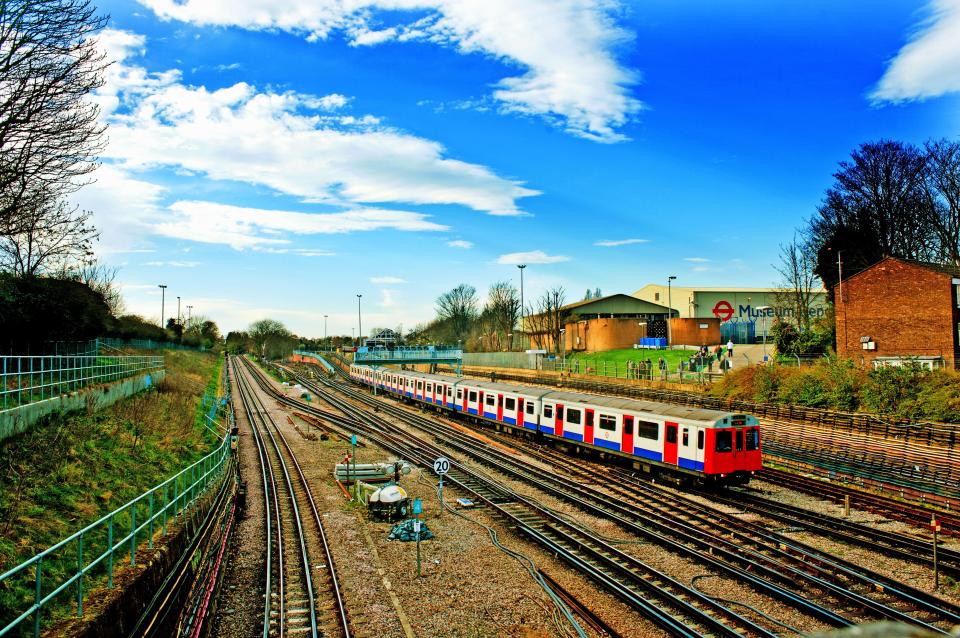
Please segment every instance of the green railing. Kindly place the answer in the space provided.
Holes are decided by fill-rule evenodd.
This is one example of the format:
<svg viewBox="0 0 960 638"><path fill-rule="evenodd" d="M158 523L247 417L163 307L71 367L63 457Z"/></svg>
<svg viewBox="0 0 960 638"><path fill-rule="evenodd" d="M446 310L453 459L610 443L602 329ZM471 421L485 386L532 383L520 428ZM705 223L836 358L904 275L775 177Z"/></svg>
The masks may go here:
<svg viewBox="0 0 960 638"><path fill-rule="evenodd" d="M22 405L55 397L93 384L113 382L127 377L164 368L163 356L53 355L41 356L0 356L0 411L14 408Z"/></svg>
<svg viewBox="0 0 960 638"><path fill-rule="evenodd" d="M78 618L83 614L86 580L106 576L107 587L113 588L115 562L128 561L131 566L136 565L137 549L145 544L152 549L156 532L167 533L168 524L175 524L210 487L219 486L224 478L231 475L226 472L233 460L229 431L218 448L182 471L41 553L0 575L0 588L8 604L15 591L30 592L14 600L16 618L0 618L0 636L7 635L32 616L34 637L39 636L43 611L73 588ZM44 565L53 567L63 575L55 578L55 582L44 582Z"/></svg>

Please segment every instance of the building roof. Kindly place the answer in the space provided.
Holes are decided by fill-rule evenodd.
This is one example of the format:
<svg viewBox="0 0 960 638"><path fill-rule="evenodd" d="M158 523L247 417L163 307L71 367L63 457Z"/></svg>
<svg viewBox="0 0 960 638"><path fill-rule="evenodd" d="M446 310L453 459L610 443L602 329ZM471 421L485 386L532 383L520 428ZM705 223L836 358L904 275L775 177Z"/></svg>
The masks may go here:
<svg viewBox="0 0 960 638"><path fill-rule="evenodd" d="M577 310L581 312L585 311L586 307L596 304L610 306L626 303L632 307L634 312L665 314L669 312L667 306L640 299L634 296L620 293L597 298L587 299L563 306L560 310L569 311ZM602 310L598 307L597 311L607 314L610 310Z"/></svg>
<svg viewBox="0 0 960 638"><path fill-rule="evenodd" d="M856 278L888 261L896 261L901 263L918 267L933 272L957 278L960 278L960 266L902 258L898 257L888 256L870 265L845 279L844 281L848 281ZM841 283L839 281L834 288Z"/></svg>
<svg viewBox="0 0 960 638"><path fill-rule="evenodd" d="M784 288L772 287L720 287L698 286L683 286L673 285L672 290L679 292L719 292L742 293L776 293L782 291ZM649 288L654 287L667 289L667 284L650 283L630 294L636 298ZM825 288L817 288L812 291L818 293L826 292Z"/></svg>

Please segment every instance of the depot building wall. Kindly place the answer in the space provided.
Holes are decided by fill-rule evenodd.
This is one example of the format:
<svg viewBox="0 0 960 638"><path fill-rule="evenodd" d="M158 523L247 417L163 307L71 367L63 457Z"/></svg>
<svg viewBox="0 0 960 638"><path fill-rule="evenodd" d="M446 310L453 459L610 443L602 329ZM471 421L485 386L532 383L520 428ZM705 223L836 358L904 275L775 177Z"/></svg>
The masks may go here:
<svg viewBox="0 0 960 638"><path fill-rule="evenodd" d="M563 343L568 351L602 351L614 349L629 348L638 343L640 338L647 336L647 322L633 318L599 318L566 323Z"/></svg>

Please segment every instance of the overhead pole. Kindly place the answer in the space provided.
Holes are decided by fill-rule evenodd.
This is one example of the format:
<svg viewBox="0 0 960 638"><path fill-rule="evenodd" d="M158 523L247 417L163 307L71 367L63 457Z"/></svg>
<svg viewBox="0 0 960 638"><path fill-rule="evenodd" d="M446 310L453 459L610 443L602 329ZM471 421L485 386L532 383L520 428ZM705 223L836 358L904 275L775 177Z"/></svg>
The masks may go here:
<svg viewBox="0 0 960 638"><path fill-rule="evenodd" d="M524 320L525 305L524 307L524 279L523 274L527 264L518 264L518 269L520 270L521 296L520 323L521 341L525 333Z"/></svg>
<svg viewBox="0 0 960 638"><path fill-rule="evenodd" d="M161 304L161 320L160 325L162 329L164 328L165 312L165 290L168 286L164 284L161 284L158 286L161 290L162 299Z"/></svg>
<svg viewBox="0 0 960 638"><path fill-rule="evenodd" d="M673 310L672 301L672 281L678 277L672 275L668 277L668 311L667 330L668 346L671 350L673 348L672 335L672 326L671 328Z"/></svg>
<svg viewBox="0 0 960 638"><path fill-rule="evenodd" d="M359 346L362 342L362 323L361 306L361 302L362 294L357 294L358 304L358 326L357 345Z"/></svg>

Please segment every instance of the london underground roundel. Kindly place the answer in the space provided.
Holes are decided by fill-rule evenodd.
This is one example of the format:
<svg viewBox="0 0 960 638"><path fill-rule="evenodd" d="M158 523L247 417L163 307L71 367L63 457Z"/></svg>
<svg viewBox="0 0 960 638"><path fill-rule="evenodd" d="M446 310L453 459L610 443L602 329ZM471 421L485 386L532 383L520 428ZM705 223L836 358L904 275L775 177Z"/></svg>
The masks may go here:
<svg viewBox="0 0 960 638"><path fill-rule="evenodd" d="M734 315L734 309L730 303L726 300L722 300L717 302L712 311L713 315L717 317L722 323L727 321Z"/></svg>

